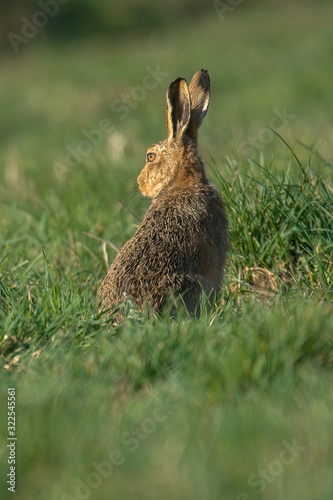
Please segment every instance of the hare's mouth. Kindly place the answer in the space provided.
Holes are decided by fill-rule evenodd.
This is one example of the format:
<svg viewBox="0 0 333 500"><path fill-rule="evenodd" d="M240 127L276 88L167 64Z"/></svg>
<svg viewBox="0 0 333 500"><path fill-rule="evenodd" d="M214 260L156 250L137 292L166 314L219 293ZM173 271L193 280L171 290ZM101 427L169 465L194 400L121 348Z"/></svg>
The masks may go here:
<svg viewBox="0 0 333 500"><path fill-rule="evenodd" d="M137 180L140 191L142 195L147 197L154 198L161 190L164 186L165 184L163 181L159 180L154 182L153 183L151 179L143 178L142 179L141 173Z"/></svg>
<svg viewBox="0 0 333 500"><path fill-rule="evenodd" d="M147 186L146 181L142 178L142 174L141 173L137 179L137 182L141 193L142 193L143 196L147 196L148 194L147 190Z"/></svg>

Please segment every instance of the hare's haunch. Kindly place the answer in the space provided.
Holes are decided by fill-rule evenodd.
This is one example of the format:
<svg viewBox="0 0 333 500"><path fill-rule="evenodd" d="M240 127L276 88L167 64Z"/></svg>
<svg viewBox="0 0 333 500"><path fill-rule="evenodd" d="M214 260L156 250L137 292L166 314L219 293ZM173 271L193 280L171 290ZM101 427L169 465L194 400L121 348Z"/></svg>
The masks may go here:
<svg viewBox="0 0 333 500"><path fill-rule="evenodd" d="M210 98L210 79L206 69L196 72L189 86L184 78L178 78L170 84L166 96L166 122L167 138L151 146L147 152L145 165L138 178L138 184L142 194L152 198L152 202L143 221L132 238L126 243L113 262L100 288L99 297L101 305L100 311L108 310L111 315L114 308L124 302L125 296L129 296L140 310L146 304L157 312L161 311L168 297L172 292L181 295L190 313L195 311L202 291L212 299L220 289L226 257L228 224L223 201L216 187L206 178L203 165L197 149L197 132L207 111Z"/></svg>

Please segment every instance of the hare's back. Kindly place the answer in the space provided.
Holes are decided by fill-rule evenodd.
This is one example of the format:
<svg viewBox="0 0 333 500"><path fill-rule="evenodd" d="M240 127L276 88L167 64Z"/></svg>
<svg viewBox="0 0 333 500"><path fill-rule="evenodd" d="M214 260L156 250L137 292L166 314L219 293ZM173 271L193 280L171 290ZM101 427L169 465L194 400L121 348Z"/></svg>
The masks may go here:
<svg viewBox="0 0 333 500"><path fill-rule="evenodd" d="M189 188L181 190L173 189L154 200L138 232L144 238L145 242L161 255L166 254L171 257L173 251L175 260L184 260L188 265L190 261L193 267L203 261L214 260L216 266L225 257L227 240L227 220L223 201L215 186L209 183L199 188Z"/></svg>
<svg viewBox="0 0 333 500"><path fill-rule="evenodd" d="M199 190L186 189L181 192L174 191L154 200L140 226L134 235L125 245L112 264L100 290L100 296L104 298L104 303L109 305L121 302L126 292L140 306L147 300L152 302L156 310L160 310L171 291L176 290L182 292L189 288L197 287L195 303L202 287L209 295L212 290L219 291L226 257L227 225L223 201L215 187L210 184Z"/></svg>

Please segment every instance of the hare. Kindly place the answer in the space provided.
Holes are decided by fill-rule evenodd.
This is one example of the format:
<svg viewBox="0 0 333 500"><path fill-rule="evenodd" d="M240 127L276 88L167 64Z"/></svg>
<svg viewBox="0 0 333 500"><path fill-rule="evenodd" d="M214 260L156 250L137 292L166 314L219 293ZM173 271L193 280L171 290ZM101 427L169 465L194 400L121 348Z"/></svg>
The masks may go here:
<svg viewBox="0 0 333 500"><path fill-rule="evenodd" d="M141 224L133 236L125 245L115 258L99 290L100 312L105 311L110 315L127 295L141 311L145 303L157 313L161 312L170 294L174 293L182 297L189 313L194 314L202 291L212 299L220 289L227 252L227 235L228 225L224 203L217 189L206 177L203 164L197 149L197 133L208 108L210 97L210 79L207 70L199 70L188 85L184 78L178 78L170 84L166 96L166 126L167 138L151 146L147 151L145 165L137 180L141 193L145 196L153 198L151 204ZM122 316L117 312L116 319Z"/></svg>

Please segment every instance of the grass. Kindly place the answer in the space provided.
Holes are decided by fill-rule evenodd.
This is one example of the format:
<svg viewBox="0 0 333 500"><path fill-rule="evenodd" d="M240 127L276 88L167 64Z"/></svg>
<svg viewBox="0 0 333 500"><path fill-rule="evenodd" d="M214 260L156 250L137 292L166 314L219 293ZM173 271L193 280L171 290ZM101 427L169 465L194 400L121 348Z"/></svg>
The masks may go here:
<svg viewBox="0 0 333 500"><path fill-rule="evenodd" d="M119 39L116 51L112 41L97 37L64 45L45 45L35 38L18 57L2 56L0 106L6 119L0 120L1 201L0 280L1 478L7 477L7 387L16 387L17 443L17 498L39 500L95 498L249 499L330 500L333 494L331 419L333 407L332 377L333 287L333 218L331 94L331 27L329 2L276 5L260 3L244 10L241 5L222 23L214 11L202 20L129 39ZM134 232L150 201L139 198L135 181L147 146L163 137L163 97L169 81L180 74L188 77L201 67L208 67L212 78L212 102L201 133L200 144L208 173L225 198L230 224L230 254L220 300L197 320L190 319L180 305L177 320L171 319L167 309L160 319L129 311L128 321L111 330L97 314L96 291L116 251L105 241L121 247ZM149 65L169 74L134 107L123 121L110 107L112 102L142 83ZM117 133L109 134L74 166L65 163L67 147L77 148L84 137L83 130L97 129L105 117L113 121ZM295 117L268 133L275 110L285 109ZM238 145L254 141L258 144L249 160ZM3 480L1 498L11 498ZM134 216L117 199L130 208Z"/></svg>

